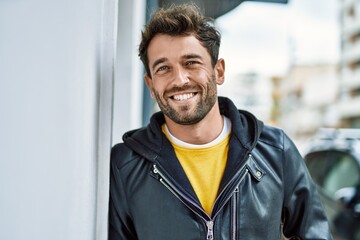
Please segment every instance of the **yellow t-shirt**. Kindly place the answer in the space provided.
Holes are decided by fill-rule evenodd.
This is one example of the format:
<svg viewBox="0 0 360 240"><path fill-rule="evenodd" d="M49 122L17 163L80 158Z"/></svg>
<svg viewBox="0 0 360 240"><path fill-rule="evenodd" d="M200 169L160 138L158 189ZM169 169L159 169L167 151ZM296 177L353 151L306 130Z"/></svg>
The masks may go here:
<svg viewBox="0 0 360 240"><path fill-rule="evenodd" d="M210 215L212 210L212 208L217 196L219 187L226 165L229 145L230 133L230 127L228 130L222 137L222 139L218 139L214 145L210 144L206 144L204 148L200 145L195 148L187 146L182 146L174 142L172 138L175 137L170 137L164 123L162 129L172 144L174 148L177 157L201 203L204 210Z"/></svg>

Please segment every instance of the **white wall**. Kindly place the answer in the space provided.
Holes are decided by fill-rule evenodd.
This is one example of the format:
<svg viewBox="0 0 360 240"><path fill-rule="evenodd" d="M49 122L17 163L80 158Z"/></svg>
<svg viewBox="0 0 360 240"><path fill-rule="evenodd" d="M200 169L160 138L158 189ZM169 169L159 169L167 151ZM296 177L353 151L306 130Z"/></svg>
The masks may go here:
<svg viewBox="0 0 360 240"><path fill-rule="evenodd" d="M146 0L135 0L131 1L119 1L118 27L117 48L116 55L114 93L113 143L122 142L122 134L131 129L141 127L142 123L142 97L144 84L143 75L143 67L138 55L138 46L140 42L141 33L145 20L145 12Z"/></svg>
<svg viewBox="0 0 360 240"><path fill-rule="evenodd" d="M102 109L110 97L104 97L104 77L112 76L112 72L108 73L103 71L114 71L111 65L111 56L102 56L107 47L102 45L109 36L100 37L104 31L102 27L104 6L109 0L1 0L0 5L0 163L0 239L9 240L71 240L96 239L96 220L98 172L102 164L102 173L106 172L108 156L99 156L106 146L99 144L101 137L111 136L110 115L105 118L98 113L111 114L111 111ZM103 176L101 183L106 186L107 176ZM104 206L101 215L106 215ZM107 195L100 201L106 201ZM109 82L106 88L112 87ZM105 221L102 226L107 226Z"/></svg>
<svg viewBox="0 0 360 240"><path fill-rule="evenodd" d="M107 240L107 216L110 148L113 144L112 139L119 140L123 132L131 128L140 126L141 120L142 68L137 56L138 37L145 17L145 0L1 0L0 5L0 239L9 240L91 240Z"/></svg>

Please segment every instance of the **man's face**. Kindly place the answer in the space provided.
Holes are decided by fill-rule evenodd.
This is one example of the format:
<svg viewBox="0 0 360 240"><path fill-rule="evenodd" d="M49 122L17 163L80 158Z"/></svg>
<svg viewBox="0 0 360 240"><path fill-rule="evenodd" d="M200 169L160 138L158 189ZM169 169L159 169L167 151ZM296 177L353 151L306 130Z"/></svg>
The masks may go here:
<svg viewBox="0 0 360 240"><path fill-rule="evenodd" d="M210 56L207 51L194 36L172 36L160 34L154 37L149 44L148 51L149 66L152 78L146 75L145 78L146 83L150 90L153 97L155 97L158 104L163 113L170 119L176 123L184 125L194 124L202 120L213 108L217 100L217 84L223 84L224 63L221 58L213 69Z"/></svg>

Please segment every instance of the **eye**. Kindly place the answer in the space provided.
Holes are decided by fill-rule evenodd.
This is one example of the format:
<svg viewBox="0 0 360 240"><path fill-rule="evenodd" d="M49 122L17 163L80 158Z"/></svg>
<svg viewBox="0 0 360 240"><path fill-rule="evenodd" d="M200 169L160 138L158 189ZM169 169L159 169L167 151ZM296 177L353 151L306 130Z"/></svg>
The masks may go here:
<svg viewBox="0 0 360 240"><path fill-rule="evenodd" d="M162 66L158 68L156 72L168 70L170 68L167 66Z"/></svg>
<svg viewBox="0 0 360 240"><path fill-rule="evenodd" d="M186 65L193 65L197 63L196 61L188 61L187 60Z"/></svg>

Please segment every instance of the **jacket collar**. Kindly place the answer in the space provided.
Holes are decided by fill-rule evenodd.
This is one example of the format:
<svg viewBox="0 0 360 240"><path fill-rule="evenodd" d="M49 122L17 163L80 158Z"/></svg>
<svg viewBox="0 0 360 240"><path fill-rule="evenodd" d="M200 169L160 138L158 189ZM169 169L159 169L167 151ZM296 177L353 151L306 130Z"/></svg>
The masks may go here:
<svg viewBox="0 0 360 240"><path fill-rule="evenodd" d="M162 112L157 112L151 117L149 125L143 128L130 131L124 134L123 140L131 149L150 160L154 160L168 145L168 141L162 132L161 127L166 121ZM242 110L238 110L230 99L223 97L219 97L218 100L219 103L220 113L228 117L232 123L232 137L235 137L242 147L250 151L255 145L262 131L263 123L250 113Z"/></svg>

